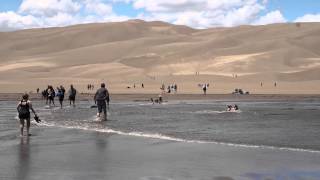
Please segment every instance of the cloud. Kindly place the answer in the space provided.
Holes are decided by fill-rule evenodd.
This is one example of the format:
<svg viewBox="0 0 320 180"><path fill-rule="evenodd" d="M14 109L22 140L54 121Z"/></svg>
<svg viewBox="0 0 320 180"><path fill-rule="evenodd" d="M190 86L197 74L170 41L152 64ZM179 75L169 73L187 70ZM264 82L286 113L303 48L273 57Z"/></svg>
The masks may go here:
<svg viewBox="0 0 320 180"><path fill-rule="evenodd" d="M3 31L8 31L17 29L30 28L36 27L41 25L41 23L34 17L30 15L22 16L11 11L6 12L0 13L0 30Z"/></svg>
<svg viewBox="0 0 320 180"><path fill-rule="evenodd" d="M85 8L88 13L92 14L96 14L100 16L104 16L112 13L112 5L106 4L98 0L86 0L85 3Z"/></svg>
<svg viewBox="0 0 320 180"><path fill-rule="evenodd" d="M192 27L199 28L217 27L220 26L228 27L240 25L245 24L251 24L258 19L259 15L265 8L265 1L251 0L183 0L174 0L176 1L168 0L157 1L155 0L131 0L130 3L132 3L135 9L143 9L147 12L138 17L141 17L147 20L153 19L154 20L161 20L177 24L187 25Z"/></svg>
<svg viewBox="0 0 320 180"><path fill-rule="evenodd" d="M160 0L70 0L23 0L17 12L0 12L0 31L16 29L21 29L39 27L64 26L83 23L99 22L122 21L130 19L141 19L149 21L152 20L163 21L176 24L190 26L196 28L223 27L229 27L248 24L265 24L283 22L287 22L280 11L267 12L266 7L269 0ZM129 17L125 15L116 14L113 10L113 6L119 3L126 3L130 8L138 10L140 14L134 17ZM317 19L319 15L308 15L300 18L304 20L309 19ZM263 12L267 15L260 16Z"/></svg>
<svg viewBox="0 0 320 180"><path fill-rule="evenodd" d="M43 16L52 17L60 13L73 14L77 13L80 10L81 6L80 4L74 1L70 0L23 0L22 3L19 8L18 12L21 14L26 14L38 16Z"/></svg>
<svg viewBox="0 0 320 180"><path fill-rule="evenodd" d="M287 22L287 21L279 10L274 11L270 12L264 16L261 17L252 24L256 25L263 25L275 23L283 23Z"/></svg>
<svg viewBox="0 0 320 180"><path fill-rule="evenodd" d="M129 19L129 17L116 15L112 9L112 5L105 3L101 0L23 0L17 12L10 11L6 12L0 12L0 31L9 31L18 29L22 29L44 27L66 26L70 25L86 23L101 22L117 21L121 21Z"/></svg>
<svg viewBox="0 0 320 180"><path fill-rule="evenodd" d="M307 14L301 17L299 17L294 21L297 22L320 22L320 14Z"/></svg>

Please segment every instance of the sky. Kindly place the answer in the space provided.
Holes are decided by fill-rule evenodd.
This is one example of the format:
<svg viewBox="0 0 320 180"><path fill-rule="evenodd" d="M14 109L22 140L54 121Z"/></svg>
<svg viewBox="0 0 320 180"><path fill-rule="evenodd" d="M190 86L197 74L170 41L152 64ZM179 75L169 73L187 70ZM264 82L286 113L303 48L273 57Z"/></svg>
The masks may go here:
<svg viewBox="0 0 320 180"><path fill-rule="evenodd" d="M275 23L298 22L320 22L320 0L222 0L0 0L0 31L8 31L20 29L67 26L69 25L99 22L114 22L125 21L131 19L140 19L148 21L165 21L173 24L184 25L199 29L215 27L232 27L242 25L262 25Z"/></svg>

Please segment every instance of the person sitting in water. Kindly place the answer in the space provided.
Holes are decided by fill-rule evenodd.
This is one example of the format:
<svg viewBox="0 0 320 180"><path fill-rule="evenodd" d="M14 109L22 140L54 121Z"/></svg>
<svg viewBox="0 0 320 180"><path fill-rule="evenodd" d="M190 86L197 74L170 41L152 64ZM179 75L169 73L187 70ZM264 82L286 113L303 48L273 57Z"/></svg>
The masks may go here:
<svg viewBox="0 0 320 180"><path fill-rule="evenodd" d="M231 111L232 110L232 106L231 105L227 105L227 111Z"/></svg>
<svg viewBox="0 0 320 180"><path fill-rule="evenodd" d="M238 104L237 106L236 103L233 107L233 108L235 111L239 110Z"/></svg>
<svg viewBox="0 0 320 180"><path fill-rule="evenodd" d="M158 103L161 104L163 101L162 95L160 94L158 95L159 101Z"/></svg>

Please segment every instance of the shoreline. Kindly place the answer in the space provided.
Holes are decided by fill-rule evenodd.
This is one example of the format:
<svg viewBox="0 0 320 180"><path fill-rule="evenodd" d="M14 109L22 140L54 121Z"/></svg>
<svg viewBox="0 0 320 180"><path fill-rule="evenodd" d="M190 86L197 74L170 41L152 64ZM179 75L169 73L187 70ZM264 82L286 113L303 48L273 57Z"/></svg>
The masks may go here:
<svg viewBox="0 0 320 180"><path fill-rule="evenodd" d="M209 94L205 95L201 94L164 94L163 97L165 101L188 100L215 100L220 101L218 100L231 101L299 101L312 100L316 100L320 101L320 94L254 94L246 95L224 94ZM143 102L150 101L150 98L157 99L159 94L149 94L139 93L131 94L125 93L127 94L110 94L111 101L132 101ZM22 93L0 93L0 101L16 101L20 100ZM94 95L93 93L82 93L76 96L76 101L92 100ZM32 93L29 98L34 101L42 100L41 94ZM65 96L65 101L67 101L69 97Z"/></svg>

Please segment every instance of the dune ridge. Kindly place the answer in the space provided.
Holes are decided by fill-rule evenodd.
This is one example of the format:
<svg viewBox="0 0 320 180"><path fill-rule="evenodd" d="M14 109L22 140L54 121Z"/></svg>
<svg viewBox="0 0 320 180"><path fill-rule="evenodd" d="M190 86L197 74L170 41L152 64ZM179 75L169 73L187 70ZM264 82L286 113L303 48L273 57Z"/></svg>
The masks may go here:
<svg viewBox="0 0 320 180"><path fill-rule="evenodd" d="M179 26L159 21L147 22L140 20L132 20L124 22L101 23L78 25L66 27L34 29L0 33L0 92L11 92L34 91L36 87L44 88L48 83L56 86L60 84L76 84L83 92L87 83L93 83L97 84L102 81L106 81L112 92L123 93L155 93L160 92L159 88L162 83L166 84L177 83L181 93L201 93L198 83L210 83L209 93L229 93L235 88L242 88L254 93L320 94L320 23L280 24L275 24L263 26L243 26L228 28L193 29L185 26ZM128 88L142 83L146 84L146 88ZM273 86L276 81L277 87Z"/></svg>

